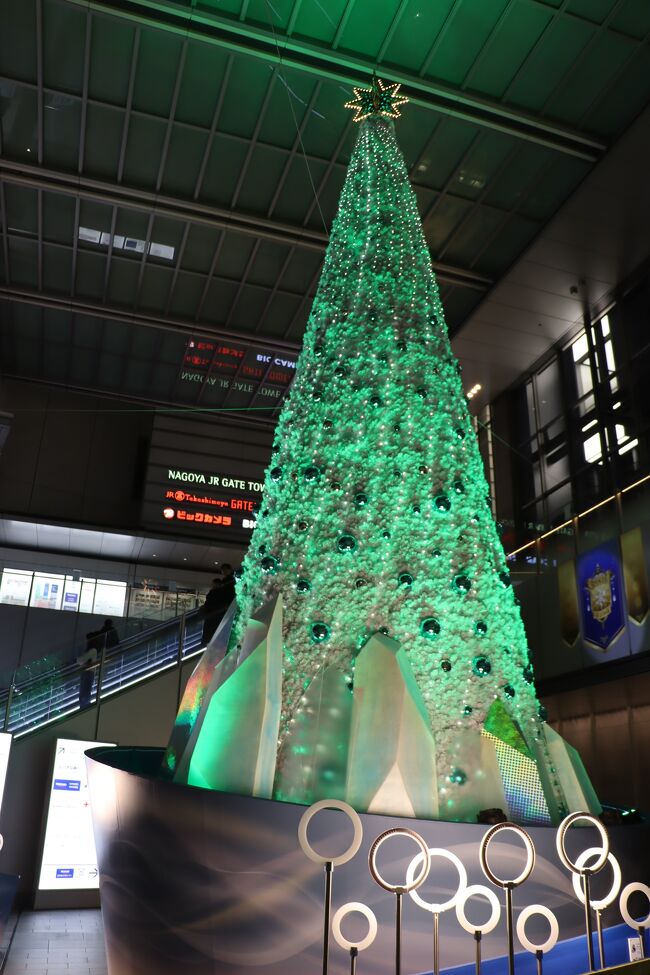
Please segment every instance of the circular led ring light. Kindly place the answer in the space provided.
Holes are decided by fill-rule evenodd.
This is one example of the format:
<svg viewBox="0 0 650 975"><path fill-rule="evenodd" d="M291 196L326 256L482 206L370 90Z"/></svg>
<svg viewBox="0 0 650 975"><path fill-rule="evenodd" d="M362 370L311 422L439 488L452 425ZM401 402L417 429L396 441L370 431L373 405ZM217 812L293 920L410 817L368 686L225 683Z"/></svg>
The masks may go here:
<svg viewBox="0 0 650 975"><path fill-rule="evenodd" d="M493 891L482 885L469 885L460 895L456 905L456 913L458 921L467 933L472 934L479 932L483 935L490 933L499 922L501 914L501 907L497 898ZM481 924L472 923L467 918L465 912L465 905L472 896L484 896L490 904L492 913L487 921Z"/></svg>
<svg viewBox="0 0 650 975"><path fill-rule="evenodd" d="M530 952L535 954L538 952L546 953L554 948L557 942L559 933L559 927L558 922L553 912L543 905L530 905L524 908L517 919L516 930L518 938L523 947ZM535 915L540 915L544 917L549 921L550 927L550 932L546 941L541 944L535 944L528 939L525 934L525 927L529 918Z"/></svg>
<svg viewBox="0 0 650 975"><path fill-rule="evenodd" d="M606 863L609 852L609 838L604 826L595 816L585 812L575 812L566 817L559 826L556 835L556 844L558 855L562 863L569 871L579 874L588 873L592 874L600 871ZM569 858L565 848L565 837L569 827L578 821L587 821L598 830L602 843L596 862L590 868L580 867Z"/></svg>
<svg viewBox="0 0 650 975"><path fill-rule="evenodd" d="M369 851L369 870L375 882L384 889L393 893L409 893L421 885L427 878L430 868L429 850L423 838L416 831L403 827L396 827L385 831L376 838ZM393 885L386 881L377 870L376 861L376 855L381 845L390 837L401 835L413 839L420 848L420 852L423 858L422 870L419 875L404 885Z"/></svg>
<svg viewBox="0 0 650 975"><path fill-rule="evenodd" d="M363 831L361 821L357 813L349 804L337 799L324 799L315 803L308 808L301 818L298 829L298 838L301 848L307 857L316 863L323 865L330 863L334 866L341 865L352 859L358 851L362 841ZM307 837L308 826L314 815L324 809L338 809L347 815L354 829L354 835L350 846L342 853L335 857L327 857L317 853L310 844Z"/></svg>
<svg viewBox="0 0 650 975"><path fill-rule="evenodd" d="M608 894L600 900L591 899L591 906L594 910L599 911L604 909L613 903L621 888L622 878L620 866L613 854L608 853L607 861L612 865L613 877L612 886ZM582 869L591 856L598 856L601 851L597 846L583 850L574 863L577 868ZM575 895L581 903L585 903L584 892L581 885L579 873L573 872L572 882Z"/></svg>
<svg viewBox="0 0 650 975"><path fill-rule="evenodd" d="M630 914L628 908L628 901L631 894L635 892L641 892L650 900L650 887L642 883L636 882L627 885L623 890L620 897L619 906L621 915L628 926L636 929L650 927L650 911L644 919L640 920L634 919Z"/></svg>
<svg viewBox="0 0 650 975"><path fill-rule="evenodd" d="M535 862L535 850L532 840L527 832L521 827L512 823L499 823L490 828L481 840L480 849L480 860L482 869L485 875L494 885L502 888L519 886L531 875ZM496 876L489 866L487 855L490 842L501 831L510 831L521 837L525 846L527 858L525 866L521 873L512 880L504 880Z"/></svg>
<svg viewBox="0 0 650 975"><path fill-rule="evenodd" d="M376 917L372 910L361 902L349 902L338 909L334 915L332 922L332 933L339 946L347 950L354 950L361 951L366 949L374 942L378 928ZM368 931L365 938L359 941L352 942L345 938L341 931L341 923L346 916L352 913L360 913L368 920Z"/></svg>
<svg viewBox="0 0 650 975"><path fill-rule="evenodd" d="M447 901L437 904L428 902L422 899L415 889L410 890L410 896L422 909L433 913L442 913L454 907L467 886L467 875L465 867L461 861L455 854L448 850L440 848L428 848L428 855L430 861L433 857L440 857L448 860L456 867L459 877L459 884L456 892ZM416 867L425 855L421 851L412 860L408 867L406 879L407 888L412 883L415 876Z"/></svg>

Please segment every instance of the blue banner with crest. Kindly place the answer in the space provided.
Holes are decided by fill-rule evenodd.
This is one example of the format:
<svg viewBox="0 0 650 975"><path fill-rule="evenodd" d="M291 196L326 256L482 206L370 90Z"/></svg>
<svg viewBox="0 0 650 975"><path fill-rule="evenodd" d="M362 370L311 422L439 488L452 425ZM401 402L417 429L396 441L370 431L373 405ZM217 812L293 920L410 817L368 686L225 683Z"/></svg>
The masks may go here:
<svg viewBox="0 0 650 975"><path fill-rule="evenodd" d="M622 592L622 570L618 542L613 540L579 556L577 564L578 590L583 636L585 642L594 646L605 652L624 629L625 615Z"/></svg>

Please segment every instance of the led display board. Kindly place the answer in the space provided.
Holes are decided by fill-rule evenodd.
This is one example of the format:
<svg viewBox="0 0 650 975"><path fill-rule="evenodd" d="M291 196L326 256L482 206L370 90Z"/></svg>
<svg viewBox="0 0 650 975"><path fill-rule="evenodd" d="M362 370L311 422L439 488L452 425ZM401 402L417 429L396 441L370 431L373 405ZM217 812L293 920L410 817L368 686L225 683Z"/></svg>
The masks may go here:
<svg viewBox="0 0 650 975"><path fill-rule="evenodd" d="M179 377L183 389L196 391L196 397L206 405L251 406L273 409L281 403L294 378L296 365L296 356L289 353L274 352L259 346L246 346L235 343L196 337L189 339L186 345Z"/></svg>
<svg viewBox="0 0 650 975"><path fill-rule="evenodd" d="M215 417L158 413L154 419L142 510L143 527L175 534L197 537L214 544L232 541L246 546L255 523L255 510L262 498L264 471L269 459L272 440L272 430L224 426Z"/></svg>
<svg viewBox="0 0 650 975"><path fill-rule="evenodd" d="M98 871L86 772L84 753L90 748L115 744L101 742L65 739L57 739L48 799L38 890L90 890L99 888Z"/></svg>

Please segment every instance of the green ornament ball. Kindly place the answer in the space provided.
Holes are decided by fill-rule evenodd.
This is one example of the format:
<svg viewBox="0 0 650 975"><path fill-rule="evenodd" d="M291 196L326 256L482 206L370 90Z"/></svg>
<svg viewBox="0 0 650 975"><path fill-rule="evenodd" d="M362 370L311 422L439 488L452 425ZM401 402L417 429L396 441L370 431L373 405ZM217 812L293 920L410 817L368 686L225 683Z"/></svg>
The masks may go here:
<svg viewBox="0 0 650 975"><path fill-rule="evenodd" d="M434 500L434 505L437 510L442 513L447 513L451 508L451 502L447 495L438 495Z"/></svg>
<svg viewBox="0 0 650 975"><path fill-rule="evenodd" d="M458 494L463 494L465 489L464 485L462 480L455 480L452 484L452 489Z"/></svg>
<svg viewBox="0 0 650 975"><path fill-rule="evenodd" d="M452 582L452 587L458 592L462 594L467 594L471 589L472 584L470 577L463 573L460 573L455 576Z"/></svg>
<svg viewBox="0 0 650 975"><path fill-rule="evenodd" d="M452 666L451 662L447 659L443 659L440 665L443 672L448 673L452 670Z"/></svg>
<svg viewBox="0 0 650 975"><path fill-rule="evenodd" d="M450 773L448 777L450 783L458 785L464 785L467 781L467 774L460 768L453 768Z"/></svg>
<svg viewBox="0 0 650 975"><path fill-rule="evenodd" d="M327 640L330 634L330 629L328 625L320 620L311 624L310 631L313 642L321 643Z"/></svg>
<svg viewBox="0 0 650 975"><path fill-rule="evenodd" d="M276 482L282 479L283 473L283 468L280 466L276 466L270 471L270 475L271 479Z"/></svg>
<svg viewBox="0 0 650 975"><path fill-rule="evenodd" d="M484 637L487 633L488 630L487 623L481 620L477 620L474 625L474 630L475 634L479 637Z"/></svg>
<svg viewBox="0 0 650 975"><path fill-rule="evenodd" d="M463 716L467 716L471 715L473 710L472 706L468 705L465 705L463 709Z"/></svg>
<svg viewBox="0 0 650 975"><path fill-rule="evenodd" d="M481 655L474 658L472 665L472 669L475 675L481 677L487 677L491 672L491 664L487 657Z"/></svg>
<svg viewBox="0 0 650 975"><path fill-rule="evenodd" d="M507 684L503 687L503 691L506 696L510 698L514 698L516 693L514 688L511 684Z"/></svg>
<svg viewBox="0 0 650 975"><path fill-rule="evenodd" d="M369 402L372 407L377 408L382 405L382 401L381 397L377 395L372 395Z"/></svg>
<svg viewBox="0 0 650 975"><path fill-rule="evenodd" d="M304 478L306 482L311 483L319 480L321 474L320 467L313 465L306 467L303 473Z"/></svg>
<svg viewBox="0 0 650 975"><path fill-rule="evenodd" d="M366 494L362 492L358 492L354 497L354 503L357 508L365 507L368 502L368 498Z"/></svg>
<svg viewBox="0 0 650 975"><path fill-rule="evenodd" d="M279 568L279 560L272 554L261 559L260 566L263 572L268 575L276 575Z"/></svg>
<svg viewBox="0 0 650 975"><path fill-rule="evenodd" d="M435 639L440 634L441 628L439 621L433 617L426 617L421 621L420 628L421 635L429 639Z"/></svg>
<svg viewBox="0 0 650 975"><path fill-rule="evenodd" d="M337 543L337 547L340 552L353 552L358 545L354 536L346 533L339 536Z"/></svg>
<svg viewBox="0 0 650 975"><path fill-rule="evenodd" d="M425 399L428 397L428 390L425 386L421 386L416 389L416 393L420 398Z"/></svg>
<svg viewBox="0 0 650 975"><path fill-rule="evenodd" d="M509 572L504 570L499 572L498 576L501 583L504 588L509 588L512 584L511 576Z"/></svg>
<svg viewBox="0 0 650 975"><path fill-rule="evenodd" d="M398 577L398 583L400 587L407 589L411 588L413 581L413 577L410 573L406 572L401 572Z"/></svg>
<svg viewBox="0 0 650 975"><path fill-rule="evenodd" d="M298 593L303 594L308 593L311 589L311 584L308 580L304 578L299 578L296 583L296 589Z"/></svg>

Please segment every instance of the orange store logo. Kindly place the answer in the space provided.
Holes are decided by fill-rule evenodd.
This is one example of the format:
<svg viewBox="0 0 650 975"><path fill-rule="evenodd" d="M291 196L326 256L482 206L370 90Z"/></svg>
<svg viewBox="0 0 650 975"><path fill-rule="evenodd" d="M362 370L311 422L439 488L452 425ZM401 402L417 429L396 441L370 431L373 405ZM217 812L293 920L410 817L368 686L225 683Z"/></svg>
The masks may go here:
<svg viewBox="0 0 650 975"><path fill-rule="evenodd" d="M190 512L183 509L175 509L167 507L163 509L163 517L167 519L171 519L175 518L182 521L228 526L232 525L232 517L228 515L218 515L205 512Z"/></svg>

